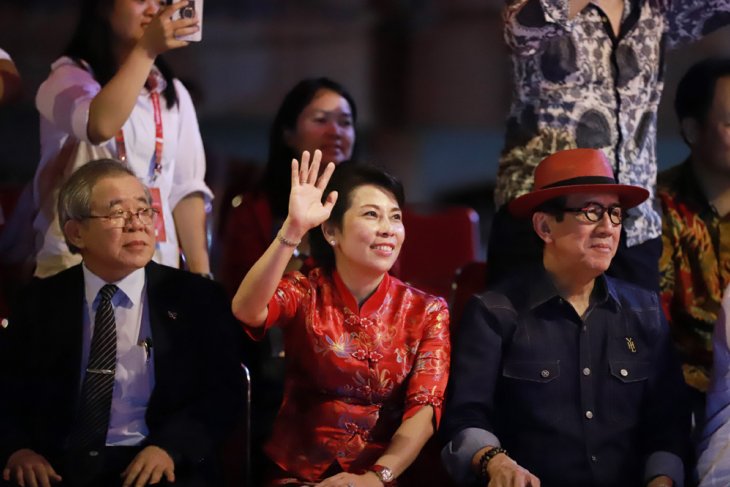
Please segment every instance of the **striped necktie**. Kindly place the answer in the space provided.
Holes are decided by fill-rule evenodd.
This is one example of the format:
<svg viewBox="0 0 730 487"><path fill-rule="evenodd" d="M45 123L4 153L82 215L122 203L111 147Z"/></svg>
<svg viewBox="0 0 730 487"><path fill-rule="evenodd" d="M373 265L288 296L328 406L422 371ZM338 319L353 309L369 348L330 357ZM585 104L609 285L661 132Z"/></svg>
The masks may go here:
<svg viewBox="0 0 730 487"><path fill-rule="evenodd" d="M100 449L104 447L109 423L116 364L116 330L114 312L111 300L118 288L114 285L106 285L99 291L100 301L96 313L95 322L88 363L83 384L79 411L74 429L69 439L69 449L73 450L92 449Z"/></svg>

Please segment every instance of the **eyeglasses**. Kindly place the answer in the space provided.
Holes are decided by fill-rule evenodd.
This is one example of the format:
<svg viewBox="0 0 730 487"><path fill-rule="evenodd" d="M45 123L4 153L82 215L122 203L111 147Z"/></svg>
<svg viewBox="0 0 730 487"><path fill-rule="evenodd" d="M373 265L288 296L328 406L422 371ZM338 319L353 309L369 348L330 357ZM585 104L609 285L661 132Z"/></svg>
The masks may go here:
<svg viewBox="0 0 730 487"><path fill-rule="evenodd" d="M159 212L156 208L146 207L133 212L128 210L120 210L113 212L108 215L89 215L83 218L88 219L101 219L108 220L114 228L122 228L132 221L133 217L135 217L145 226L150 225L153 223L155 216Z"/></svg>
<svg viewBox="0 0 730 487"><path fill-rule="evenodd" d="M579 208L562 208L562 211L577 213L582 213L589 222L596 223L601 221L605 213L608 213L610 222L615 225L618 225L622 223L624 216L623 209L617 205L613 205L606 207L598 203L588 203L585 207Z"/></svg>

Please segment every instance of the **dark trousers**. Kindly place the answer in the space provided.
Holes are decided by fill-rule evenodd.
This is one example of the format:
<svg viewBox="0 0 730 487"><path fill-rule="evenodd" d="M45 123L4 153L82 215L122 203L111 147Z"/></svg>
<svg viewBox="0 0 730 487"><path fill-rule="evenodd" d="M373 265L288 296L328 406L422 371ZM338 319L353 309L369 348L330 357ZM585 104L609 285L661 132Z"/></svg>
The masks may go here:
<svg viewBox="0 0 730 487"><path fill-rule="evenodd" d="M503 205L495 215L492 223L487 254L487 285L493 285L512 273L526 267L542 262L543 244L535 232L530 218L518 219L512 216ZM654 292L659 293L659 261L662 250L661 237L655 238L635 246L627 247L625 234L622 229L618 250L606 274L637 285Z"/></svg>
<svg viewBox="0 0 730 487"><path fill-rule="evenodd" d="M127 467L142 448L138 447L104 447L97 456L91 457L79 456L69 457L64 461L48 459L50 463L63 479L61 483L53 484L54 487L121 487L123 480L121 474ZM210 476L201 468L190 468L175 466L175 483L168 483L164 479L156 486L165 487L216 487L218 483L210 481ZM0 487L14 487L18 484L3 481L0 476Z"/></svg>

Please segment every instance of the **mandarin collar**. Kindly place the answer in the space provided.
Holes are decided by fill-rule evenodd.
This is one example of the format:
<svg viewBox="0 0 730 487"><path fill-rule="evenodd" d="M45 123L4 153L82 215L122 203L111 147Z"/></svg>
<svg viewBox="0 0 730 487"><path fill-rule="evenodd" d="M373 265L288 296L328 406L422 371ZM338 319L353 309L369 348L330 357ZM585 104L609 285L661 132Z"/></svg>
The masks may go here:
<svg viewBox="0 0 730 487"><path fill-rule="evenodd" d="M390 277L388 273L383 274L383 278L372 295L366 299L361 308L358 304L356 299L344 283L336 270L333 270L332 274L334 283L338 293L342 299L346 307L354 313L364 316L370 315L379 310L386 298L390 284Z"/></svg>

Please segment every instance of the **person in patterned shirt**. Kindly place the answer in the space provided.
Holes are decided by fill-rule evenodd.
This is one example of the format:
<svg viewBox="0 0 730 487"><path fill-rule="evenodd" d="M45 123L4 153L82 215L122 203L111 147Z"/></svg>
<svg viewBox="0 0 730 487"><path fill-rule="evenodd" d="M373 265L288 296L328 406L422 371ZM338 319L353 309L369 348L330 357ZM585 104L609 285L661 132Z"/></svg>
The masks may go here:
<svg viewBox="0 0 730 487"><path fill-rule="evenodd" d="M258 339L273 325L284 329L287 366L284 399L265 450L272 463L270 485L317 485L323 487L388 487L411 464L438 425L448 374L450 350L448 309L444 299L420 292L388 274L396 260L405 237L402 216L404 195L401 183L375 167L356 163L337 167L331 161L318 178L321 154L318 149L312 158L305 150L300 163L292 161L289 212L276 238L244 278L233 300L232 308L251 336ZM307 232L317 267L305 275L298 271L283 274L294 250Z"/></svg>
<svg viewBox="0 0 730 487"><path fill-rule="evenodd" d="M506 42L510 50L513 63L514 94L497 176L495 203L500 206L529 191L532 185L534 169L540 160L556 151L578 147L600 149L606 154L620 183L645 187L654 195L656 178L656 115L664 84L664 61L667 50L687 44L730 22L730 0L508 0L504 13ZM630 211L623 227L620 247L608 273L653 290L658 290L658 261L661 250L661 219L650 200ZM540 260L540 251L531 242L531 228L511 218L502 205L493 225L488 258L492 280L497 280L522 262Z"/></svg>
<svg viewBox="0 0 730 487"><path fill-rule="evenodd" d="M730 59L707 59L691 67L681 80L676 94L675 107L681 126L682 136L692 151L686 161L660 174L658 191L663 213L663 251L660 261L662 302L672 333L673 339L682 356L685 381L696 391L697 413L702 413L702 399L708 387L712 360L712 334L721 306L723 291L730 283L730 125Z"/></svg>

